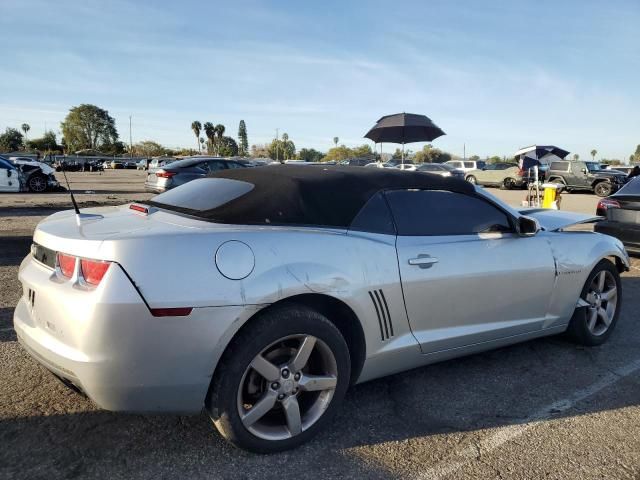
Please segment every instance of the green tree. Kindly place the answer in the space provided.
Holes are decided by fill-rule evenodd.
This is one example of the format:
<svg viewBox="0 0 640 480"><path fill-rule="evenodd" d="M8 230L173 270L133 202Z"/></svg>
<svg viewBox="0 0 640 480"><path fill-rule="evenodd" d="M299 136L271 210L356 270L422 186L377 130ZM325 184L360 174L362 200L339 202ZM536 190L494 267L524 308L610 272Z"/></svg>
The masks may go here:
<svg viewBox="0 0 640 480"><path fill-rule="evenodd" d="M216 132L216 127L210 122L205 122L203 126L204 131L207 138L207 154L212 154L213 152L215 138Z"/></svg>
<svg viewBox="0 0 640 480"><path fill-rule="evenodd" d="M221 124L217 124L215 127L216 136L215 143L216 151L216 155L220 156L220 148L221 140L225 132L225 126Z"/></svg>
<svg viewBox="0 0 640 480"><path fill-rule="evenodd" d="M293 141L289 139L288 134L284 133L281 139L274 139L271 143L268 148L269 157L273 159L282 160L286 160L295 158L296 149Z"/></svg>
<svg viewBox="0 0 640 480"><path fill-rule="evenodd" d="M476 161L476 162L480 160L480 157L477 155L473 155L468 159L471 161Z"/></svg>
<svg viewBox="0 0 640 480"><path fill-rule="evenodd" d="M118 139L118 135L114 118L109 115L108 111L91 104L81 104L80 106L72 107L64 120L61 124L61 129L69 150L73 152L78 150L89 149L104 151L114 148Z"/></svg>
<svg viewBox="0 0 640 480"><path fill-rule="evenodd" d="M339 137L335 136L337 137L333 137L334 148L338 146L339 138Z"/></svg>
<svg viewBox="0 0 640 480"><path fill-rule="evenodd" d="M414 161L417 163L443 163L447 161L451 160L452 156L448 153L441 150L433 147L431 144L427 144L419 151L414 155ZM401 151L398 148L397 152L398 156L394 158L400 158ZM405 159L407 156L405 153Z"/></svg>
<svg viewBox="0 0 640 480"><path fill-rule="evenodd" d="M312 148L303 148L298 151L297 159L303 160L307 162L320 162L324 155L323 153Z"/></svg>
<svg viewBox="0 0 640 480"><path fill-rule="evenodd" d="M351 149L352 153L352 157L358 158L369 157L367 158L372 158L374 157L374 153L370 146L368 144L364 144L364 145L359 146Z"/></svg>
<svg viewBox="0 0 640 480"><path fill-rule="evenodd" d="M329 149L329 150L322 160L323 161L339 161L347 159L353 157L353 151L349 148L344 145L340 145Z"/></svg>
<svg viewBox="0 0 640 480"><path fill-rule="evenodd" d="M103 144L101 150L102 153L109 155L122 155L128 151L128 146L121 141L118 140L113 142Z"/></svg>
<svg viewBox="0 0 640 480"><path fill-rule="evenodd" d="M237 156L239 151L238 144L232 137L224 136L218 140L218 145L219 151L219 155L225 157L230 157Z"/></svg>
<svg viewBox="0 0 640 480"><path fill-rule="evenodd" d="M248 139L246 127L244 120L240 120L239 124L238 135L238 140L239 154L242 156L247 156L249 149L248 143Z"/></svg>
<svg viewBox="0 0 640 480"><path fill-rule="evenodd" d="M630 158L630 163L635 162L640 162L640 143L636 148L634 153Z"/></svg>
<svg viewBox="0 0 640 480"><path fill-rule="evenodd" d="M134 144L133 149L133 154L137 156L151 157L165 155L167 150L167 149L158 143L150 140L146 140Z"/></svg>
<svg viewBox="0 0 640 480"><path fill-rule="evenodd" d="M62 146L57 144L57 139L55 133L50 130L45 132L41 138L37 138L26 142L28 147L28 148L39 151L44 152L60 152L64 149Z"/></svg>
<svg viewBox="0 0 640 480"><path fill-rule="evenodd" d="M5 133L0 134L0 152L10 152L18 150L22 147L23 143L23 136L17 129L11 128L6 128Z"/></svg>
<svg viewBox="0 0 640 480"><path fill-rule="evenodd" d="M196 137L197 145L199 151L200 151L201 145L199 139L200 133L202 129L202 125L200 121L193 121L191 125L191 128L194 133Z"/></svg>
<svg viewBox="0 0 640 480"><path fill-rule="evenodd" d="M503 162L503 158L499 156L495 155L487 158L487 163L499 163Z"/></svg>
<svg viewBox="0 0 640 480"><path fill-rule="evenodd" d="M596 149L592 149L590 153L592 157L592 160L595 161L595 157L597 153L598 153Z"/></svg>
<svg viewBox="0 0 640 480"><path fill-rule="evenodd" d="M24 133L24 137L25 141L26 144L27 135L30 129L30 125L26 123L24 123L21 125L21 129Z"/></svg>

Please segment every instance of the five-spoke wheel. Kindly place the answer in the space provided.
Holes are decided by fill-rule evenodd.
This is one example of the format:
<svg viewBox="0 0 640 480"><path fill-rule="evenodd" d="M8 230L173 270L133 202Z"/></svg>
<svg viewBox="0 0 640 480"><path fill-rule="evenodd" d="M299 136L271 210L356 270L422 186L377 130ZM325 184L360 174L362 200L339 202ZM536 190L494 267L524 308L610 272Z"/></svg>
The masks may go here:
<svg viewBox="0 0 640 480"><path fill-rule="evenodd" d="M601 260L591 272L581 293L579 304L569 324L568 333L573 340L581 344L593 346L604 343L613 330L618 317L622 291L619 273L614 265L608 260Z"/></svg>
<svg viewBox="0 0 640 480"><path fill-rule="evenodd" d="M317 311L299 306L290 305L267 310L247 324L231 342L217 368L207 397L207 408L216 426L223 436L238 446L252 451L267 453L295 447L311 438L326 423L341 401L350 381L351 360L348 347L339 329L326 317Z"/></svg>
<svg viewBox="0 0 640 480"><path fill-rule="evenodd" d="M331 402L337 383L338 372L335 358L331 350L322 340L310 335L292 335L278 340L266 348L253 359L243 375L238 391L237 406L243 425L256 436L268 440L276 440L289 438L299 434L315 423L323 414Z"/></svg>

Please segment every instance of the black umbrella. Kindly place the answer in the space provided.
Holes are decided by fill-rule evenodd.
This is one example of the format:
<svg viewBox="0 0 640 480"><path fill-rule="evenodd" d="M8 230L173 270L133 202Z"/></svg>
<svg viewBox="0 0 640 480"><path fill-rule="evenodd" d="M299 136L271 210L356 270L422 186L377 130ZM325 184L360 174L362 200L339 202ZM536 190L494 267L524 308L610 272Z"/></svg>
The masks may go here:
<svg viewBox="0 0 640 480"><path fill-rule="evenodd" d="M374 127L370 129L364 137L368 138L377 143L387 142L392 143L401 143L403 146L403 160L404 158L404 143L423 142L431 141L446 134L427 117L423 115L404 113L385 116L379 119Z"/></svg>

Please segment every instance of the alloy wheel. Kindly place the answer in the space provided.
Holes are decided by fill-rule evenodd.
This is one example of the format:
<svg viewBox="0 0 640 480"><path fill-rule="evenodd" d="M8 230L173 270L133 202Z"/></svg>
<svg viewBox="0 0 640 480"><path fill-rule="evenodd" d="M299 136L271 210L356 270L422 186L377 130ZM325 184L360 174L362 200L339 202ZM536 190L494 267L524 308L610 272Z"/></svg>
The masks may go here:
<svg viewBox="0 0 640 480"><path fill-rule="evenodd" d="M255 356L243 374L237 393L237 408L242 423L247 430L257 437L268 440L282 440L296 436L309 428L320 419L331 403L337 383L338 371L336 359L330 348L319 338L309 335L292 335L280 339L268 346Z"/></svg>
<svg viewBox="0 0 640 480"><path fill-rule="evenodd" d="M602 269L594 278L589 287L586 295L584 299L588 304L586 317L588 330L595 336L603 335L609 328L615 316L616 312L618 297L617 284L611 272Z"/></svg>
<svg viewBox="0 0 640 480"><path fill-rule="evenodd" d="M29 187L31 191L41 193L39 192L43 192L46 188L46 181L40 176L33 176L29 181Z"/></svg>

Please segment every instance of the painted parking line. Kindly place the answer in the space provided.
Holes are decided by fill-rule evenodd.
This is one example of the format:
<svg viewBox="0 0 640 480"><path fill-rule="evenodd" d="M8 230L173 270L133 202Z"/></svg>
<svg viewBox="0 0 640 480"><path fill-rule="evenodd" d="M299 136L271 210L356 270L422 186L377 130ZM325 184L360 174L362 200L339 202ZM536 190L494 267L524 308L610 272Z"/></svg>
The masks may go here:
<svg viewBox="0 0 640 480"><path fill-rule="evenodd" d="M598 381L583 389L577 391L565 398L544 407L527 418L520 424L497 428L495 432L477 443L453 453L448 461L443 462L414 477L421 480L434 479L440 479L450 475L476 460L482 455L486 455L499 448L506 443L522 435L541 421L548 420L560 413L570 409L580 402L611 386L620 380L640 370L640 358L605 375Z"/></svg>

